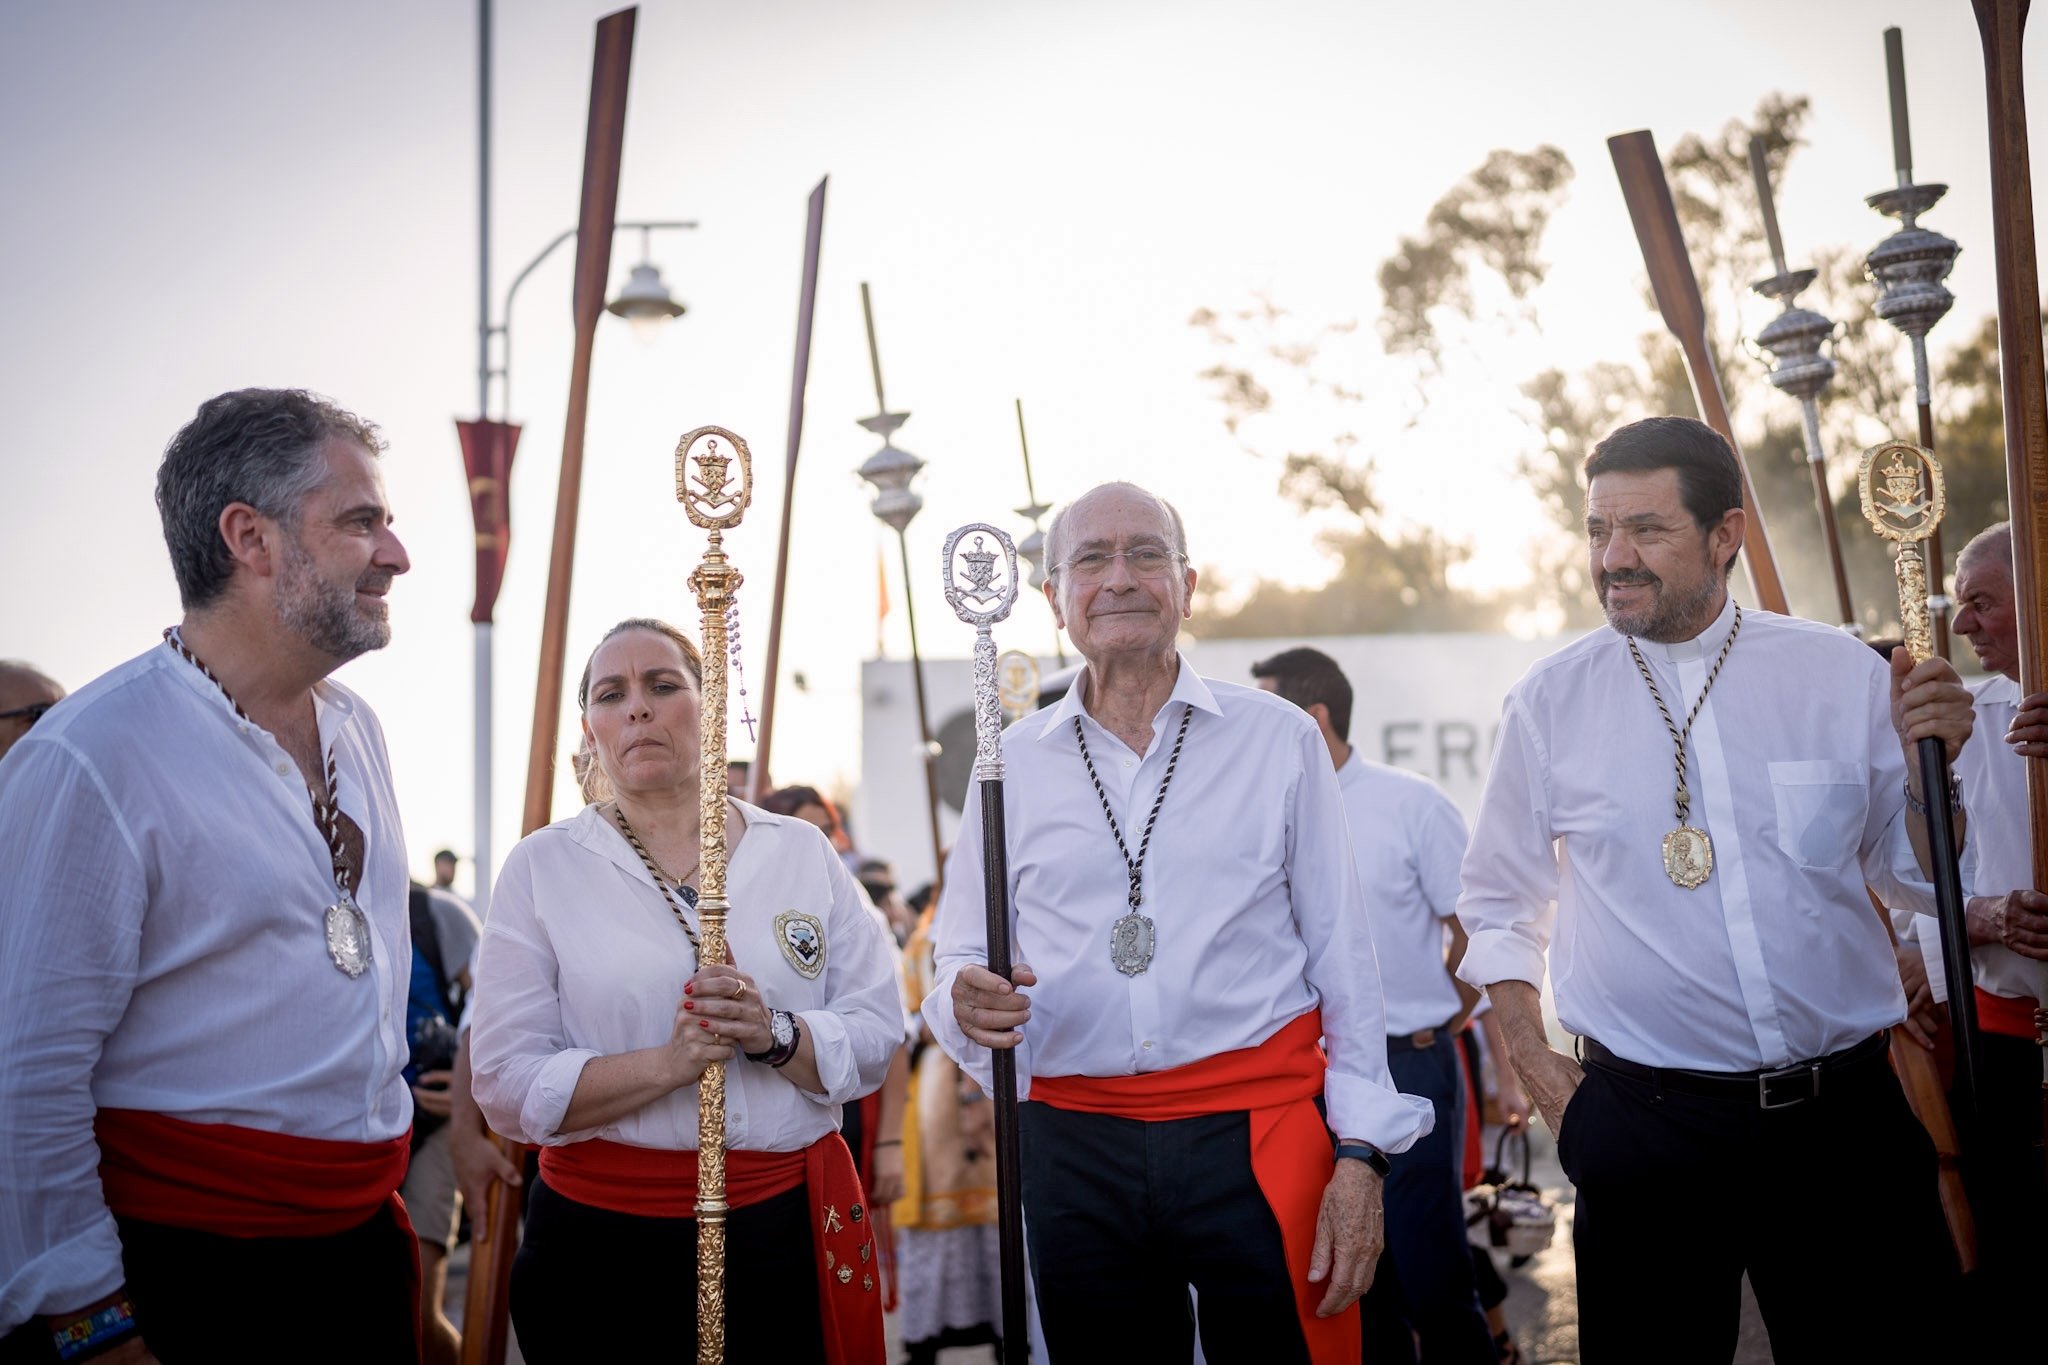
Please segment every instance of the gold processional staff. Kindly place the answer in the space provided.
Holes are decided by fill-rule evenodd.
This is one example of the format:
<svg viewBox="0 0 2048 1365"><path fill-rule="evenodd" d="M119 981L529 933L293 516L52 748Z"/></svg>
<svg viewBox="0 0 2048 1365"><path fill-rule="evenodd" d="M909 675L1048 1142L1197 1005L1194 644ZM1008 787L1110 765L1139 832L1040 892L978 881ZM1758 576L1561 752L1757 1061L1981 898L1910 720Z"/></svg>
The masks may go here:
<svg viewBox="0 0 2048 1365"><path fill-rule="evenodd" d="M1863 514L1879 536L1893 543L1902 632L1906 647L1916 665L1933 655L1935 643L1927 564L1920 545L1934 536L1945 513L1945 487L1940 467L1930 452L1907 441L1890 441L1865 451L1857 477ZM1943 743L1931 735L1917 744L1926 821L1956 1052L1956 1089L1966 1159L1979 1133L1977 1093L1978 1025L1955 828L1952 778Z"/></svg>
<svg viewBox="0 0 2048 1365"><path fill-rule="evenodd" d="M706 425L683 435L676 449L676 494L692 523L710 532L705 557L687 580L700 608L702 659L700 812L701 875L699 964L726 961L727 670L727 621L743 577L722 551L722 532L739 524L753 492L750 451L744 440L726 429ZM697 1324L699 1365L723 1365L725 1338L725 1225L726 1221L725 1068L720 1062L706 1068L699 1085Z"/></svg>

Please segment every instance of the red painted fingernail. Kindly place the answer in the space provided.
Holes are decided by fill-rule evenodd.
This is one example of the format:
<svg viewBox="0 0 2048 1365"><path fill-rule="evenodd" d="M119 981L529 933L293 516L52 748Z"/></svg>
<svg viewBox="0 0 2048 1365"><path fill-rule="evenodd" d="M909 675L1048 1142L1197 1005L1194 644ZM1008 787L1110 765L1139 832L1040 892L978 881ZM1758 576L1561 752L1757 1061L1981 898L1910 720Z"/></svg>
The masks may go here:
<svg viewBox="0 0 2048 1365"><path fill-rule="evenodd" d="M688 995L693 993L693 984L686 984L685 988L685 994Z"/></svg>
<svg viewBox="0 0 2048 1365"><path fill-rule="evenodd" d="M708 1021L700 1020L699 1022L701 1028L709 1029L711 1026Z"/></svg>
<svg viewBox="0 0 2048 1365"><path fill-rule="evenodd" d="M694 1002L686 1001L683 1008L687 1011L694 1011Z"/></svg>

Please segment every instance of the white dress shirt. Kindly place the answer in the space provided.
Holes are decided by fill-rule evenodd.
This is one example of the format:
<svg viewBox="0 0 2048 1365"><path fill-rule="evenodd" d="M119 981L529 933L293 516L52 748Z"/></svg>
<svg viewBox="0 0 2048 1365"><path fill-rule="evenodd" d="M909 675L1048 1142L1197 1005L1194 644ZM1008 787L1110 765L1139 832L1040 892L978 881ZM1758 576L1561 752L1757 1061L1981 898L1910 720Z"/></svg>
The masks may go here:
<svg viewBox="0 0 2048 1365"><path fill-rule="evenodd" d="M1028 1096L1031 1075L1108 1077L1166 1070L1261 1043L1319 1005L1329 1063L1324 1091L1334 1131L1400 1152L1430 1130L1434 1113L1426 1100L1397 1093L1387 1073L1379 974L1334 770L1316 725L1298 708L1265 691L1199 678L1183 658L1175 688L1153 722L1153 741L1142 758L1085 713L1085 672L1055 709L1014 723L1003 736L1008 874L1014 910L1014 959L1030 964L1038 979L1018 1055L1019 1097ZM988 1050L967 1040L953 1012L949 991L962 966L987 964L978 787L969 790L934 926L936 978L922 1015L941 1047L987 1088L991 1082ZM1155 921L1156 951L1148 971L1126 977L1110 960L1111 925L1126 912L1129 878L1076 742L1073 722L1080 717L1097 773L1134 857L1184 716L1193 718L1144 863L1142 913Z"/></svg>
<svg viewBox="0 0 2048 1365"><path fill-rule="evenodd" d="M2033 887L2033 869L2024 759L2003 740L2021 701L2018 683L2002 675L1994 675L1973 686L1975 729L1953 764L1962 795L1975 867L1970 894L2003 898L2009 891ZM2048 984L2048 967L1996 943L1973 946L1971 954L1974 983L1988 992L2004 997L2037 999ZM1914 936L1922 948L1936 999L1946 1002L1938 920L1931 914L1913 915Z"/></svg>
<svg viewBox="0 0 2048 1365"><path fill-rule="evenodd" d="M512 849L495 885L479 961L470 1038L475 1098L495 1130L525 1143L556 1146L595 1137L647 1148L694 1151L698 1143L698 1086L686 1086L599 1128L561 1130L582 1069L592 1059L668 1043L684 987L696 972L696 954L648 869L612 820L594 804L529 836ZM728 867L728 937L733 961L757 983L764 1004L795 1013L812 1042L825 1094L804 1092L786 1074L737 1056L726 1067L726 1135L732 1149L778 1152L798 1151L838 1128L840 1105L878 1087L903 1036L901 1000L885 929L822 834L808 823L733 802L746 828ZM777 918L787 911L813 917L823 938L825 965L816 980L803 976L781 946Z"/></svg>
<svg viewBox="0 0 2048 1365"><path fill-rule="evenodd" d="M97 1108L129 1108L310 1138L374 1143L405 1133L413 1107L401 1078L410 960L406 858L382 731L367 704L331 680L314 688L321 746L334 752L340 805L365 834L365 868L356 899L370 922L371 969L352 980L328 956L322 912L337 899L331 857L298 765L265 729L242 720L212 682L164 644L102 676L50 712L0 762L0 1332L38 1313L68 1311L112 1291L124 1280L116 1226L102 1198L92 1120Z"/></svg>
<svg viewBox="0 0 2048 1365"><path fill-rule="evenodd" d="M1445 922L1455 914L1460 888L1460 868L1467 846L1467 827L1455 803L1429 780L1417 774L1364 759L1354 747L1338 775L1348 826L1369 916L1384 997L1387 1032L1398 1037L1444 1026L1461 1008L1457 990L1445 965Z"/></svg>
<svg viewBox="0 0 2048 1365"><path fill-rule="evenodd" d="M1746 609L1740 634L1699 714L1688 743L1691 824L1710 835L1714 863L1707 883L1690 891L1671 883L1662 864L1661 842L1675 824L1676 774L1669 733L1621 635L1605 627L1535 664L1507 697L1490 777L1465 865L1459 914L1471 938L1459 975L1476 986L1512 979L1540 984L1555 928L1551 965L1560 1024L1644 1065L1725 1071L1774 1067L1840 1050L1903 1018L1905 1004L1887 934L1865 892L1866 879L1892 903L1931 908L1933 891L1918 869L1905 828L1903 756L1890 720L1888 669L1868 646L1834 627ZM1733 623L1732 601L1700 637L1676 645L1637 641L1677 725L1697 699Z"/></svg>

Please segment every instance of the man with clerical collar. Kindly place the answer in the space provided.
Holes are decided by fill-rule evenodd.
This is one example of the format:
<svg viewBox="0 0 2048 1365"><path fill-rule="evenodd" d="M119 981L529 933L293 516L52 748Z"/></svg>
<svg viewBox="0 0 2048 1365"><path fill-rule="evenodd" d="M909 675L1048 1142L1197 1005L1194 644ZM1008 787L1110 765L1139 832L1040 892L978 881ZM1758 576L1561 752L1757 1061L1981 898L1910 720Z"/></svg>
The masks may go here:
<svg viewBox="0 0 2048 1365"><path fill-rule="evenodd" d="M39 722L0 766L0 1117L0 1327L13 1360L88 1357L112 1361L417 1360L414 1238L398 1199L412 1108L404 1080L409 955L406 861L383 732L367 704L327 676L345 661L389 642L388 587L410 564L391 527L374 426L306 392L250 389L211 398L166 447L155 493L184 612L163 642L96 679Z"/></svg>
<svg viewBox="0 0 2048 1365"><path fill-rule="evenodd" d="M1004 734L1009 886L1015 917L1012 983L987 971L978 793L970 790L935 924L936 978L923 1012L940 1045L987 1088L991 1046L1017 1049L1026 1227L1047 1351L1056 1361L1188 1360L1197 1326L1208 1360L1357 1362L1361 1350L1356 1307L1383 1242L1380 1187L1388 1159L1430 1129L1429 1102L1397 1093L1388 1077L1379 974L1335 773L1317 728L1298 708L1257 689L1197 677L1175 646L1196 583L1179 514L1147 490L1116 482L1095 488L1059 512L1047 532L1048 598L1087 666L1060 704L1016 723Z"/></svg>
<svg viewBox="0 0 2048 1365"><path fill-rule="evenodd" d="M1367 1361L1425 1361L1432 1365L1494 1365L1502 1356L1481 1309L1467 1227L1462 1178L1466 1109L1457 1039L1481 994L1451 974L1466 945L1455 916L1468 831L1460 810L1441 789L1422 775L1368 760L1348 740L1353 708L1353 686L1334 659L1315 648L1299 645L1252 664L1256 685L1300 706L1314 721L1337 773L1361 883L1371 898L1371 927L1384 995L1389 1073L1403 1093L1426 1099L1434 1108L1434 1127L1411 1148L1392 1158L1384 1193L1388 1265L1361 1303Z"/></svg>
<svg viewBox="0 0 2048 1365"><path fill-rule="evenodd" d="M2048 1221L2048 1185L2042 1159L2041 1052L2032 1018L2048 969L2048 896L2035 889L2024 762L2014 745L2020 732L2048 721L2048 692L2022 699L2019 688L2019 647L2010 522L2000 522L1979 533L1956 559L1954 632L1968 640L1989 677L1970 688L1975 698L1976 731L1955 762L1956 773L1971 820L1976 871L1967 918L1980 1033L1976 1075L1979 1134L1972 1153L1973 1205L1983 1270L1994 1283L1977 1301L2014 1331L2030 1330L2034 1291L2048 1273L2048 1251L2039 1234ZM1915 917L1915 936L1929 962L1929 982L1946 998L1937 922L1925 915Z"/></svg>
<svg viewBox="0 0 2048 1365"><path fill-rule="evenodd" d="M1953 757L1971 733L1970 696L1946 660L1881 659L1845 631L1736 605L1726 583L1746 530L1739 469L1729 444L1700 421L1662 416L1626 425L1602 440L1585 463L1590 573L1610 625L1535 664L1506 699L1492 768L1463 870L1459 914L1471 938L1458 974L1491 994L1516 1068L1559 1141L1560 1161L1578 1189L1574 1231L1584 1361L1730 1360L1737 1340L1740 1280L1746 1271L1780 1361L1938 1358L1932 1344L1954 1268L1936 1195L1934 1154L1885 1059L1886 1032L1906 1011L1887 931L1866 895L1866 881L1891 903L1933 909L1916 741L1938 736ZM1548 952L1560 1025L1578 1038L1582 1065L1548 1046L1539 998Z"/></svg>

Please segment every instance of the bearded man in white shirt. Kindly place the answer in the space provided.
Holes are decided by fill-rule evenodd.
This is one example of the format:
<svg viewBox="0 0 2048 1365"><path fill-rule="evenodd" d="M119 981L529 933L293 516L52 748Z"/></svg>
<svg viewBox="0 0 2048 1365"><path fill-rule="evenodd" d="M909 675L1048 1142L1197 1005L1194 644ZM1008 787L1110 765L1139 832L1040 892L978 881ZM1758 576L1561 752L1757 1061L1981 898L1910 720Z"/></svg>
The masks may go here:
<svg viewBox="0 0 2048 1365"><path fill-rule="evenodd" d="M1390 1276L1379 1277L1361 1305L1368 1361L1424 1361L1432 1365L1495 1365L1501 1355L1481 1311L1461 1185L1466 1106L1457 1039L1481 993L1452 976L1466 943L1455 917L1467 831L1462 814L1445 793L1422 775L1368 760L1348 743L1354 689L1334 658L1302 645L1253 663L1251 672L1259 687L1294 703L1312 718L1337 770L1384 989L1389 1073L1403 1093L1427 1099L1434 1109L1431 1133L1392 1160L1384 1192Z"/></svg>
<svg viewBox="0 0 2048 1365"><path fill-rule="evenodd" d="M16 1356L116 1361L417 1360L415 1239L395 1193L404 1169L412 1104L402 1077L410 961L405 857L383 733L367 705L326 675L390 638L385 591L410 562L392 530L371 424L303 391L242 390L208 400L165 449L156 496L185 615L162 643L92 682L43 719L0 764L0 1058L0 1327Z"/></svg>
<svg viewBox="0 0 2048 1365"><path fill-rule="evenodd" d="M1463 877L1459 914L1471 938L1459 975L1491 993L1516 1067L1559 1142L1560 1161L1578 1189L1575 1232L1583 1361L1730 1360L1736 1343L1740 1279L1747 1272L1780 1361L1932 1358L1954 1269L1937 1200L1933 1151L1885 1060L1885 1033L1906 1011L1888 935L1866 897L1866 881L1892 903L1932 909L1916 741L1938 736L1953 757L1971 731L1970 697L1946 660L1884 662L1846 632L1735 605L1726 581L1745 532L1739 469L1730 446L1702 422L1665 416L1626 425L1602 441L1585 463L1591 576L1610 625L1538 663L1510 693ZM1549 1048L1538 999L1549 948L1560 1024L1579 1037L1584 1066Z"/></svg>
<svg viewBox="0 0 2048 1365"><path fill-rule="evenodd" d="M941 1046L987 1088L991 1047L1017 1049L1025 1221L1047 1352L1058 1362L1189 1359L1197 1326L1187 1292L1196 1289L1202 1349L1209 1360L1355 1362L1360 1354L1356 1300L1369 1284L1382 1241L1381 1184L1388 1158L1430 1130L1429 1102L1396 1092L1387 1073L1379 977L1335 774L1316 728L1297 708L1258 690L1197 677L1175 648L1196 581L1179 515L1151 492L1123 483L1098 486L1058 513L1047 532L1048 598L1087 666L1058 706L1013 725L1003 737L1015 967L1010 983L987 971L978 802L970 791L935 925L936 979L923 1014Z"/></svg>
<svg viewBox="0 0 2048 1365"><path fill-rule="evenodd" d="M2015 749L2020 733L2048 719L2048 692L2020 697L2019 647L2010 522L1999 522L1974 537L1957 556L1953 629L1970 642L1989 677L1974 686L1976 732L1955 763L1965 805L1972 811L1976 873L1967 918L1980 1033L1976 1072L1979 1137L1973 1156L1973 1182L1982 1193L1973 1200L1983 1271L1994 1283L1975 1300L1987 1315L1997 1315L2008 1334L2031 1330L2032 1293L2048 1274L2048 1252L2039 1235L2048 1218L2048 1183L2042 1162L2041 1052L2032 1018L2048 971L2048 897L2034 887L2025 762ZM1937 922L1925 915L1915 917L1915 935L1930 960L1930 982L1942 980Z"/></svg>

